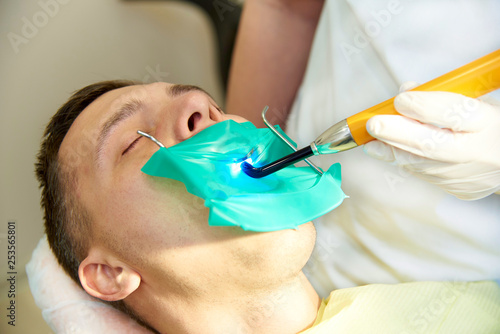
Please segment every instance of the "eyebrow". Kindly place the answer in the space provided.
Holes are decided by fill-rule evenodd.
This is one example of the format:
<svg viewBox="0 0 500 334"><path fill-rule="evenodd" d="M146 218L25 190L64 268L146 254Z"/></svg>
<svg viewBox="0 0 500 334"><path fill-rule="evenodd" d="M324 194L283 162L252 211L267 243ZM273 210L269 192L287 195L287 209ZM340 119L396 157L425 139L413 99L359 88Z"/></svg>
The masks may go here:
<svg viewBox="0 0 500 334"><path fill-rule="evenodd" d="M102 155L104 147L113 129L117 127L121 123L135 114L139 111L145 108L144 101L137 99L131 99L119 107L119 108L104 124L99 132L96 147L96 151L95 155L98 166L101 160L102 162ZM172 98L177 97L192 91L199 91L211 97L209 93L197 86L193 85L175 84L166 88L166 94Z"/></svg>
<svg viewBox="0 0 500 334"><path fill-rule="evenodd" d="M168 87L170 88L167 88L167 94L168 94L173 98L181 95L191 91L198 91L203 93L207 95L212 98L212 96L207 92L203 89L197 86L193 85L176 84L174 85Z"/></svg>
<svg viewBox="0 0 500 334"><path fill-rule="evenodd" d="M145 107L143 101L137 99L133 99L126 102L119 108L117 112L110 117L104 124L101 129L98 136L96 148L96 156L98 164L101 160L101 157L105 143L106 143L113 129L117 127L121 123L135 114L139 111Z"/></svg>

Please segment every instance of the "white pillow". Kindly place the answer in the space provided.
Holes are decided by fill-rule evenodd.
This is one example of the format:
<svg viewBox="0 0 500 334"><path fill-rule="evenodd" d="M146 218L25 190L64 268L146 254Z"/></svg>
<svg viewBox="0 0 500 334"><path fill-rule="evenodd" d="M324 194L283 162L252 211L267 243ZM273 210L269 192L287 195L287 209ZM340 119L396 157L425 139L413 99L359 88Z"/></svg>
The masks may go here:
<svg viewBox="0 0 500 334"><path fill-rule="evenodd" d="M152 332L139 325L127 315L89 295L70 278L59 265L48 244L45 235L40 241L33 252L32 257L26 268L30 289L37 305L42 311L43 318L56 333L86 333L93 334L97 333L122 334L151 334Z"/></svg>

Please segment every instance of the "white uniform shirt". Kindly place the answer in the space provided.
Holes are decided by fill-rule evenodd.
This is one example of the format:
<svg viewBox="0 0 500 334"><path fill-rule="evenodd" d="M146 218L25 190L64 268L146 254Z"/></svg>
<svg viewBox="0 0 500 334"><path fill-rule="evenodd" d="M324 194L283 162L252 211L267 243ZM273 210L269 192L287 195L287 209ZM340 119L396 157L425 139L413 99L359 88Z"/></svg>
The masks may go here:
<svg viewBox="0 0 500 334"><path fill-rule="evenodd" d="M390 164L376 160L363 153L362 147L341 153L313 158L324 169L336 162L341 162L343 188L348 197L340 207L316 221L318 236L316 248L305 270L318 292L324 296L334 289L372 283L391 283L420 280L476 280L500 278L500 195L491 195L478 201L462 201ZM305 77L293 107L287 126L287 132L301 147L306 146L328 127L345 118L396 95L400 84L409 80L423 83L500 48L500 0L461 0L326 0L318 27ZM500 91L491 94L498 99Z"/></svg>

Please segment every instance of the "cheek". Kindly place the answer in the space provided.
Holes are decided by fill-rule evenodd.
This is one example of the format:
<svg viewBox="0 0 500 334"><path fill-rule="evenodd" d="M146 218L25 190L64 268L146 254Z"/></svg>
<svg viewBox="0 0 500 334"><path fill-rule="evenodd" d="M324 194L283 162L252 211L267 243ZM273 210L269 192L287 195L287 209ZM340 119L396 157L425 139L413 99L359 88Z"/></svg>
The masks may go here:
<svg viewBox="0 0 500 334"><path fill-rule="evenodd" d="M108 232L114 231L118 240L127 240L143 250L155 251L161 249L180 247L195 243L201 237L200 232L207 223L208 217L208 210L198 198L188 193L182 183L172 180L141 175L126 182L118 182L107 202L106 212L107 219L110 223L108 227Z"/></svg>
<svg viewBox="0 0 500 334"><path fill-rule="evenodd" d="M224 114L223 116L224 120L232 120L236 122L241 123L248 122L248 120L240 116L229 114Z"/></svg>

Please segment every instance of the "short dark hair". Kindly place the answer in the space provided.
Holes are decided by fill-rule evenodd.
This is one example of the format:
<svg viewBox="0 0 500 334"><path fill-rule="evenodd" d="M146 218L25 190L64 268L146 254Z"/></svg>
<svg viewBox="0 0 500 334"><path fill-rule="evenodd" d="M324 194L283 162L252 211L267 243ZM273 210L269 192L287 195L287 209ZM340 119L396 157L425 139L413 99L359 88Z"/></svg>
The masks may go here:
<svg viewBox="0 0 500 334"><path fill-rule="evenodd" d="M66 103L62 105L49 122L45 130L35 166L35 172L41 188L41 205L44 210L45 230L49 244L58 261L63 268L75 282L79 283L78 272L78 267L86 252L85 246L87 233L75 233L75 231L89 230L90 226L88 213L72 199L70 187L75 181L73 172L62 166L58 156L61 143L75 120L88 105L104 94L112 90L135 84L131 81L117 81L105 81L89 85L75 92Z"/></svg>
<svg viewBox="0 0 500 334"><path fill-rule="evenodd" d="M59 159L59 149L64 138L75 120L87 106L104 94L116 89L141 83L127 80L112 80L91 84L75 92L66 103L62 105L49 122L45 130L35 166L35 171L41 190L41 205L44 211L45 231L49 244L59 263L66 272L80 287L81 285L78 274L78 267L87 254L91 232L91 218L88 212L74 197L71 190L77 181L74 171L64 167ZM138 318L122 301L108 303L135 318L140 323L149 329L154 330Z"/></svg>

